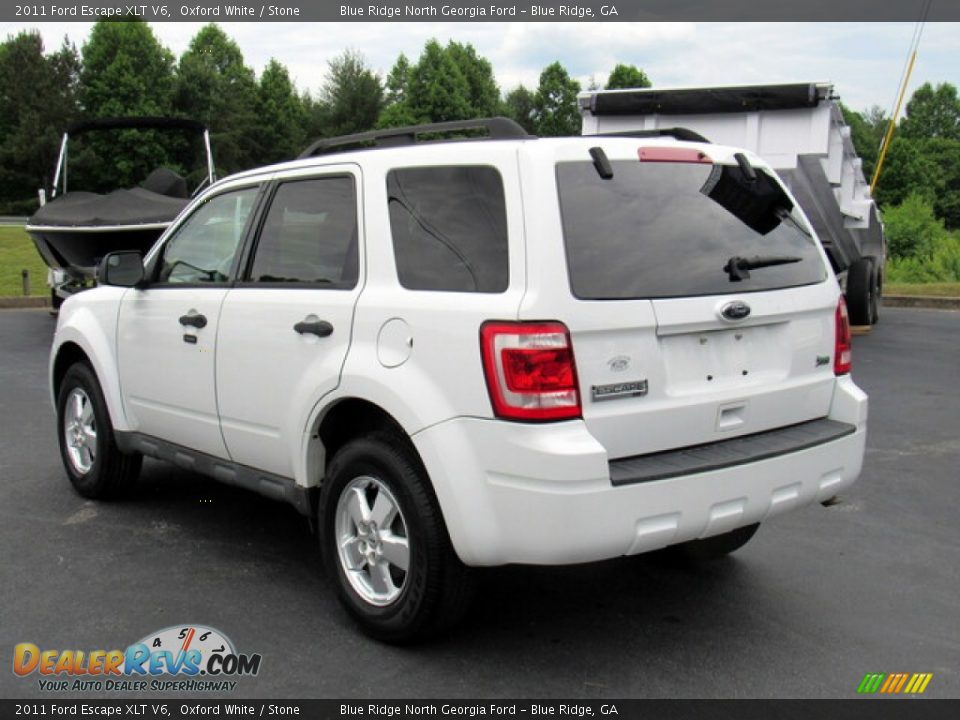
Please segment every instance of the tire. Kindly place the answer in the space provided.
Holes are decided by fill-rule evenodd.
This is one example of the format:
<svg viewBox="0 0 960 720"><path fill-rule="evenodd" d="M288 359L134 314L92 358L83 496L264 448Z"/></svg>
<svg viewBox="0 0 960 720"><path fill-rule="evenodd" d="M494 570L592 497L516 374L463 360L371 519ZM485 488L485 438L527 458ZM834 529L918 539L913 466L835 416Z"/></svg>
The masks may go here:
<svg viewBox="0 0 960 720"><path fill-rule="evenodd" d="M872 315L871 308L876 302L875 296L877 284L876 279L876 269L871 258L864 257L859 259L850 265L847 273L846 294L846 301L851 325L870 325Z"/></svg>
<svg viewBox="0 0 960 720"><path fill-rule="evenodd" d="M734 552L744 546L754 535L759 527L759 523L738 528L726 533L702 539L690 541L673 546L670 549L676 556L685 561L695 563L707 562L719 559Z"/></svg>
<svg viewBox="0 0 960 720"><path fill-rule="evenodd" d="M63 299L57 294L56 290L52 289L50 290L51 300L51 306L54 311L58 311L62 305Z"/></svg>
<svg viewBox="0 0 960 720"><path fill-rule="evenodd" d="M870 314L870 325L876 325L879 321L879 309L881 304L882 290L882 274L881 265L876 257L872 256L867 256L867 260L871 262L873 269L873 284L872 284L869 310Z"/></svg>
<svg viewBox="0 0 960 720"><path fill-rule="evenodd" d="M67 370L60 387L57 402L57 417L58 439L62 461L74 489L82 496L93 499L106 499L118 496L137 479L142 463L142 456L137 453L129 454L121 452L115 442L112 425L100 385L93 370L85 363L76 363Z"/></svg>
<svg viewBox="0 0 960 720"><path fill-rule="evenodd" d="M321 491L318 510L321 550L328 576L335 579L340 602L366 633L381 641L399 644L421 640L453 625L466 611L472 592L472 575L456 556L426 472L405 438L378 432L350 442L334 455Z"/></svg>

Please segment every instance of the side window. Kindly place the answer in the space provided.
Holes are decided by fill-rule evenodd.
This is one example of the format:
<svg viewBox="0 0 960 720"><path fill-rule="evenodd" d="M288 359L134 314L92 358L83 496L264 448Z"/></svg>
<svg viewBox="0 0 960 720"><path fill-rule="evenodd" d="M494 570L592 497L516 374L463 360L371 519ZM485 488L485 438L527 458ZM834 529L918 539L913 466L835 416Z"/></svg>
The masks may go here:
<svg viewBox="0 0 960 720"><path fill-rule="evenodd" d="M407 289L491 293L498 293L507 290L509 279L507 225L503 183L498 171L492 167L453 166L394 169L387 174L387 188L394 253L400 284Z"/></svg>
<svg viewBox="0 0 960 720"><path fill-rule="evenodd" d="M157 277L157 282L173 284L219 283L228 281L231 268L258 191L256 186L215 196L206 202L189 217L164 247Z"/></svg>
<svg viewBox="0 0 960 720"><path fill-rule="evenodd" d="M355 184L352 176L330 176L321 178L283 182L277 189L262 227L249 279L254 282L319 284L332 289L355 288L358 278L358 234Z"/></svg>

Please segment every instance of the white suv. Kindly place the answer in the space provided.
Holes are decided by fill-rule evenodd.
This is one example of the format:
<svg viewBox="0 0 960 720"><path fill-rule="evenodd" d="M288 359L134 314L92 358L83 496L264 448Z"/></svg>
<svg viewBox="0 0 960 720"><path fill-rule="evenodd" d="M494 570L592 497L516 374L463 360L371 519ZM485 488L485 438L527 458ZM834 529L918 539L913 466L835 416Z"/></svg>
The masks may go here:
<svg viewBox="0 0 960 720"><path fill-rule="evenodd" d="M321 550L345 607L373 635L393 642L413 639L454 621L469 595L470 566L579 563L675 546L698 556L730 553L748 540L761 520L836 495L859 476L864 451L867 397L850 379L850 333L841 293L815 233L791 196L762 159L732 148L647 135L533 139L508 120L497 119L392 130L317 142L296 161L235 175L215 184L188 206L147 255L114 252L102 261L99 287L68 300L61 309L49 367L63 461L74 487L86 497L105 497L135 479L143 454L287 501L318 522ZM490 136L420 142L417 136L477 127Z"/></svg>

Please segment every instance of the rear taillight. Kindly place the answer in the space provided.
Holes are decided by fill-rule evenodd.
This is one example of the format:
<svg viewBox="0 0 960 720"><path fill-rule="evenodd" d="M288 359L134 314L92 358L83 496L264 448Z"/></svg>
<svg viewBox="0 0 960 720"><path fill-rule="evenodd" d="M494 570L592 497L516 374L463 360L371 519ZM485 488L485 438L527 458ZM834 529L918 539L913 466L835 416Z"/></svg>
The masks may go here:
<svg viewBox="0 0 960 720"><path fill-rule="evenodd" d="M842 295L835 311L835 336L834 369L835 375L842 375L850 373L852 364L852 345L849 319L846 304Z"/></svg>
<svg viewBox="0 0 960 720"><path fill-rule="evenodd" d="M576 418L581 416L581 410L573 352L568 329L560 322L519 323L515 322L491 321L481 327L481 349L485 377L494 412L497 417L511 420L542 421Z"/></svg>

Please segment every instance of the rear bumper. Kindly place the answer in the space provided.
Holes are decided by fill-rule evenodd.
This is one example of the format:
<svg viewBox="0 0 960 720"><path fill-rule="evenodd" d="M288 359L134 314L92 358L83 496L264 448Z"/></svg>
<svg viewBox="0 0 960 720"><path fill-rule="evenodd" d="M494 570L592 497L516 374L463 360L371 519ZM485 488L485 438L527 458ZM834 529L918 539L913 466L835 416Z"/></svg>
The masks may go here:
<svg viewBox="0 0 960 720"><path fill-rule="evenodd" d="M466 564L482 566L511 563L562 564L592 561L650 551L680 542L720 534L833 496L853 483L860 473L866 438L867 397L848 377L838 379L828 419L852 426L855 430L818 444L755 461L615 487L605 450L579 421L540 425L526 425L463 417L428 428L413 438L434 484L455 550Z"/></svg>

